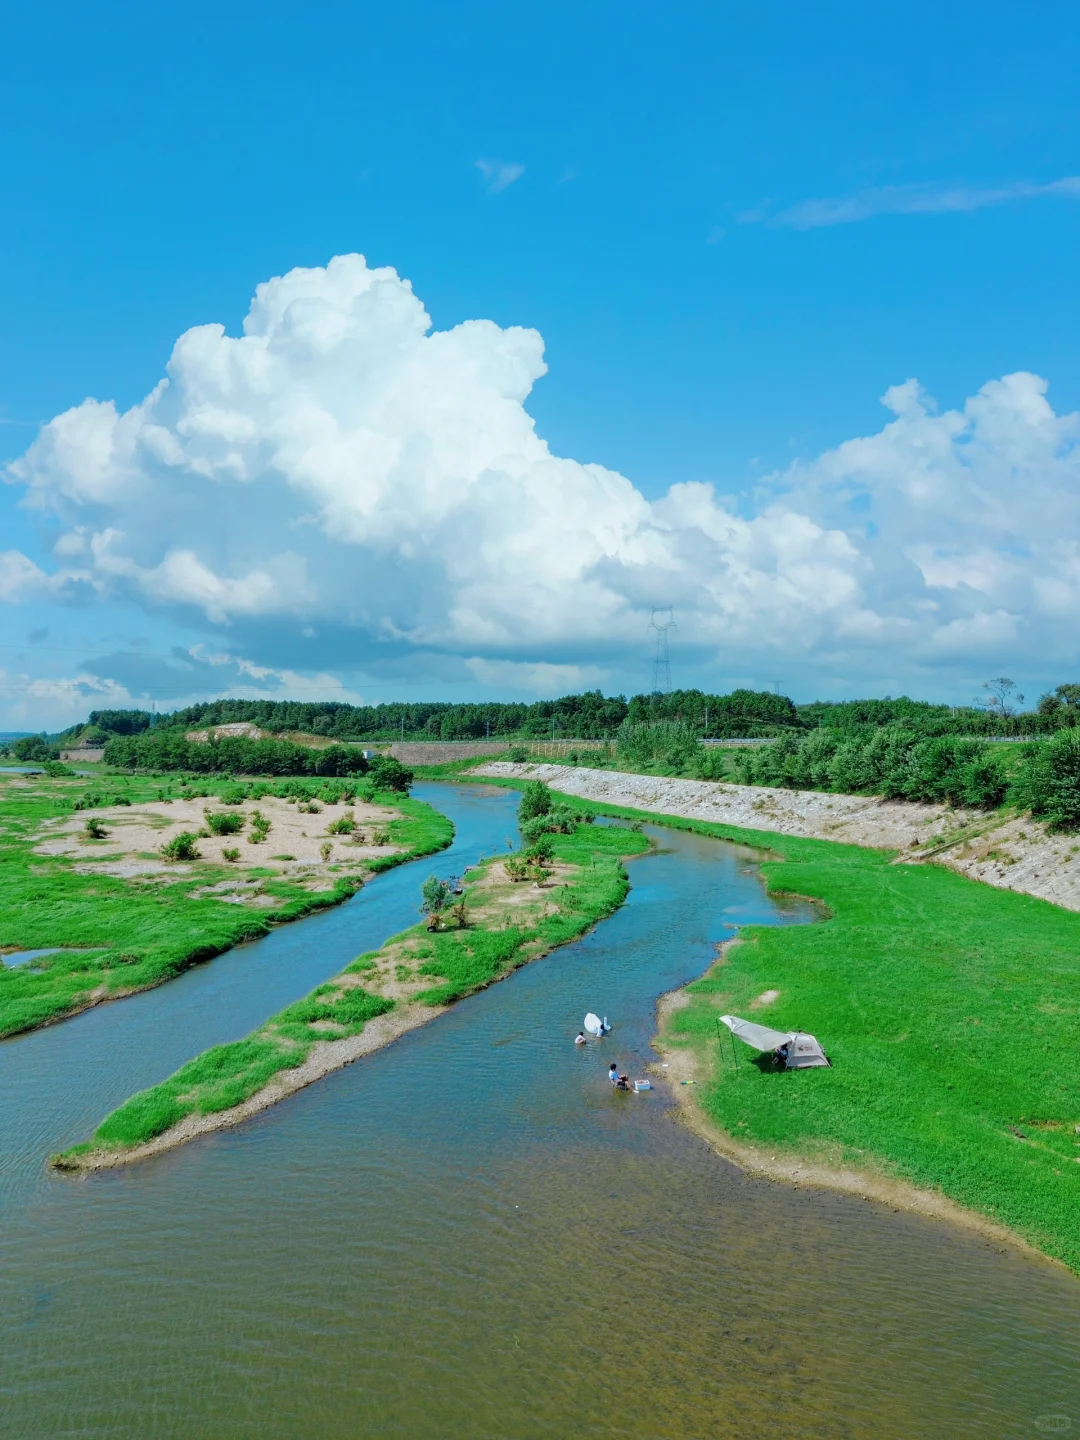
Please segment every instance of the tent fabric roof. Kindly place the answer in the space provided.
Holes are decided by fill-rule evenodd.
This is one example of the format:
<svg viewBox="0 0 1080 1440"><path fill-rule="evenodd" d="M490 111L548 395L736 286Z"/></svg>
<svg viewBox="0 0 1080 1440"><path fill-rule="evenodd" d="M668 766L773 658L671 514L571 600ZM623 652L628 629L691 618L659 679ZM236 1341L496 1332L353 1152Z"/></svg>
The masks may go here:
<svg viewBox="0 0 1080 1440"><path fill-rule="evenodd" d="M731 1032L750 1046L760 1051L773 1050L794 1039L797 1032L782 1032L730 1015L720 1016L721 1023L728 1027Z"/></svg>

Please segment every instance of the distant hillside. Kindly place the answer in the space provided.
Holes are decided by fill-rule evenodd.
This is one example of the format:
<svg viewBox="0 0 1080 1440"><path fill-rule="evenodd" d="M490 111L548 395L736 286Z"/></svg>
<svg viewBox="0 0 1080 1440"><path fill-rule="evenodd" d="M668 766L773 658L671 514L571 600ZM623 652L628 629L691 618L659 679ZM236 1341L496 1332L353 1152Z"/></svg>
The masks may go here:
<svg viewBox="0 0 1080 1440"><path fill-rule="evenodd" d="M0 735L0 748L42 739L47 747L102 746L115 736L134 737L152 729L210 732L226 727L246 727L249 735L261 734L313 746L365 742L597 740L611 740L625 723L635 727L675 723L685 735L707 738L775 738L821 727L859 733L893 725L927 738L950 735L1023 738L1047 734L1080 724L1080 685L1063 684L1039 700L1036 709L1012 714L1012 707L947 706L902 697L796 704L785 695L742 688L722 695L691 689L659 694L605 697L599 690L534 702L393 702L370 707L328 702L221 699L158 715L143 710L95 710L86 720L55 736Z"/></svg>
<svg viewBox="0 0 1080 1440"><path fill-rule="evenodd" d="M287 702L223 699L156 716L137 711L91 712L90 726L110 733L132 735L151 727L203 731L244 724L277 736L293 734L332 741L420 741L498 739L606 739L628 718L636 722L676 719L712 735L775 734L800 724L791 699L771 693L738 690L728 695L709 695L695 689L657 696L605 697L598 690L529 704L505 703L396 702L375 706L354 706L336 702Z"/></svg>

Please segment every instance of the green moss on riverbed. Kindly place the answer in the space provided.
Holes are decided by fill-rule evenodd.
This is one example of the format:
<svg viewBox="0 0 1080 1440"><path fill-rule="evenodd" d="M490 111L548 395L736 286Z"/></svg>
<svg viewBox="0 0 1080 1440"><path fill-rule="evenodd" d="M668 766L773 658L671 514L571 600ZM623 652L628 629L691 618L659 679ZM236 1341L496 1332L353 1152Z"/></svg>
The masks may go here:
<svg viewBox="0 0 1080 1440"><path fill-rule="evenodd" d="M257 868L201 864L189 873L169 874L167 884L151 885L103 873L79 873L71 859L32 853L43 822L69 816L77 804L95 796L138 803L186 793L176 780L96 776L91 780L0 777L0 946L23 951L62 947L70 953L46 956L30 967L0 968L0 1038L64 1018L96 1002L160 984L239 943L262 936L273 926L337 904L351 896L362 882L363 873L337 873L331 890L314 892L288 877ZM375 859L364 865L369 873L446 847L453 835L452 823L424 803L388 793L374 798L402 814L389 825L391 843L405 847L404 853ZM193 893L214 882L236 879L260 878L262 893L274 902L274 911L262 914ZM236 786L230 779L200 780L195 793L208 799ZM78 863L82 867L95 858L90 850Z"/></svg>
<svg viewBox="0 0 1080 1440"><path fill-rule="evenodd" d="M577 937L621 904L630 885L620 857L648 849L645 837L622 829L581 825L574 835L553 836L558 884L535 892L500 878L504 856L488 860L467 877L465 900L474 917L466 928L429 933L424 922L390 939L380 950L360 956L338 976L275 1015L246 1039L209 1049L164 1082L131 1098L102 1122L92 1140L53 1158L58 1168L76 1168L96 1152L126 1151L157 1138L191 1114L206 1115L233 1108L263 1089L279 1073L302 1065L316 1043L343 1040L360 1033L367 1021L394 1008L396 1001L374 988L405 969L414 983L407 1000L432 1007L448 1004L493 982L517 966Z"/></svg>

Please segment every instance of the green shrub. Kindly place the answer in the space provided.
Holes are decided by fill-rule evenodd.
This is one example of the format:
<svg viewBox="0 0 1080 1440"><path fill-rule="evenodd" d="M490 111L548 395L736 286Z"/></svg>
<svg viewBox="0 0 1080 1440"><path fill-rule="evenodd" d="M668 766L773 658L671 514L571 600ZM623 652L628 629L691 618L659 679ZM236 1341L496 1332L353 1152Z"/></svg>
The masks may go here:
<svg viewBox="0 0 1080 1440"><path fill-rule="evenodd" d="M198 836L191 832L181 832L161 848L161 856L168 862L194 861L201 857L196 844Z"/></svg>
<svg viewBox="0 0 1080 1440"><path fill-rule="evenodd" d="M551 811L552 805L551 796L547 786L542 781L527 781L523 788L518 810L518 818L519 826L523 826L535 818L545 816Z"/></svg>
<svg viewBox="0 0 1080 1440"><path fill-rule="evenodd" d="M84 832L87 838L98 840L107 838L110 833L101 820L95 817L91 817L85 821L84 828Z"/></svg>
<svg viewBox="0 0 1080 1440"><path fill-rule="evenodd" d="M125 794L114 794L102 791L91 790L86 792L74 802L74 810L79 811L87 809L112 807L117 806L130 806L131 802Z"/></svg>
<svg viewBox="0 0 1080 1440"><path fill-rule="evenodd" d="M341 816L327 824L326 833L331 835L335 834L350 835L356 830L356 820L352 810L348 810Z"/></svg>
<svg viewBox="0 0 1080 1440"><path fill-rule="evenodd" d="M1070 727L1058 731L1050 740L1027 747L1010 798L1033 814L1046 819L1052 831L1072 831L1080 829L1080 728Z"/></svg>
<svg viewBox="0 0 1080 1440"><path fill-rule="evenodd" d="M249 844L260 844L265 842L272 827L272 822L256 808L251 814L248 840Z"/></svg>
<svg viewBox="0 0 1080 1440"><path fill-rule="evenodd" d="M345 781L336 780L325 783L319 791L319 796L326 805L335 805L340 803L354 800L356 796L356 784Z"/></svg>
<svg viewBox="0 0 1080 1440"><path fill-rule="evenodd" d="M414 772L408 769L391 756L378 756L367 763L376 789L387 790L398 793L407 794L414 779Z"/></svg>
<svg viewBox="0 0 1080 1440"><path fill-rule="evenodd" d="M547 817L542 814L522 823L519 827L523 843L527 847L533 845L539 841L542 836L548 833Z"/></svg>
<svg viewBox="0 0 1080 1440"><path fill-rule="evenodd" d="M205 822L211 834L217 836L233 835L241 832L245 823L245 816L234 813L215 813L207 811L204 815Z"/></svg>
<svg viewBox="0 0 1080 1440"><path fill-rule="evenodd" d="M1003 804L1007 794L1008 782L999 758L993 752L971 759L961 770L961 793L962 803L975 808L994 809Z"/></svg>
<svg viewBox="0 0 1080 1440"><path fill-rule="evenodd" d="M233 847L224 847L221 852L222 858L228 862L234 863L240 860L240 849Z"/></svg>
<svg viewBox="0 0 1080 1440"><path fill-rule="evenodd" d="M555 844L553 837L548 834L542 834L536 841L532 843L524 853L525 859L534 864L547 864L554 858Z"/></svg>
<svg viewBox="0 0 1080 1440"><path fill-rule="evenodd" d="M438 923L440 915L450 902L452 893L450 885L432 874L422 885L422 902L420 908L421 913L426 914L434 924Z"/></svg>

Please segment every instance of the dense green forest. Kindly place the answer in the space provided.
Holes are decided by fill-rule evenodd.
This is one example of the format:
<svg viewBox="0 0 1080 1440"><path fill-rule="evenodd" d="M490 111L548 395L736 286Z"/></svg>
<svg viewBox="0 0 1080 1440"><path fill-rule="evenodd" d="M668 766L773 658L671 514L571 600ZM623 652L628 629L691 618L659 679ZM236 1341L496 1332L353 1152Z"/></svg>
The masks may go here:
<svg viewBox="0 0 1080 1440"><path fill-rule="evenodd" d="M950 736L1032 738L1080 724L1080 685L1061 684L1026 712L1010 681L987 682L984 703L965 706L934 704L905 697L796 704L788 696L739 688L727 694L712 694L694 688L666 693L606 697L598 690L531 703L394 702L372 706L355 706L342 703L222 699L159 715L140 710L93 710L86 721L56 735L34 735L0 743L0 749L24 761L54 759L59 747L76 743L103 745L114 737L134 738L152 730L178 732L246 721L279 737L314 735L345 743L364 741L501 739L519 741L551 739L614 740L644 726L676 726L683 738L773 738L821 729L858 734L896 725L923 738Z"/></svg>
<svg viewBox="0 0 1080 1440"><path fill-rule="evenodd" d="M801 724L792 700L772 693L738 689L727 695L710 695L698 690L673 691L669 694L604 697L599 690L531 703L394 702L375 706L354 706L338 702L283 702L267 700L221 699L159 715L137 710L94 710L85 722L55 736L32 736L16 742L30 759L45 758L41 748L75 743L103 744L112 736L134 736L151 729L192 730L246 721L276 735L303 734L344 741L511 739L608 739L628 720L634 723L677 722L693 726L701 736L776 735Z"/></svg>

